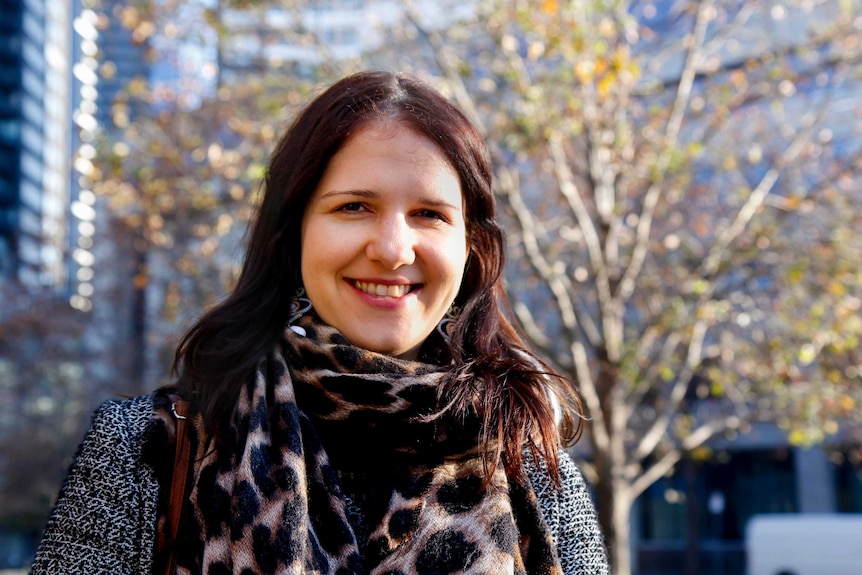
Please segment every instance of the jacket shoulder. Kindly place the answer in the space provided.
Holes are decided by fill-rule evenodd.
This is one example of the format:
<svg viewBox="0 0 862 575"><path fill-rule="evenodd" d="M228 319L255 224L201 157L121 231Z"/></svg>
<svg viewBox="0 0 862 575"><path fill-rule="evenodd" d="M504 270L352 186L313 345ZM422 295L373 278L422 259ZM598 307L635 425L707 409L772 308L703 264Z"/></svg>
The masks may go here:
<svg viewBox="0 0 862 575"><path fill-rule="evenodd" d="M95 412L61 489L32 566L33 575L61 573L140 573L150 571L155 510L158 497L158 485L152 470L142 463L141 452L153 419L152 402L148 396L122 400L105 401Z"/></svg>
<svg viewBox="0 0 862 575"><path fill-rule="evenodd" d="M153 404L151 396L147 395L126 399L105 401L95 411L92 419L90 432L94 431L107 433L115 436L118 440L131 442L132 446L140 447L153 421Z"/></svg>

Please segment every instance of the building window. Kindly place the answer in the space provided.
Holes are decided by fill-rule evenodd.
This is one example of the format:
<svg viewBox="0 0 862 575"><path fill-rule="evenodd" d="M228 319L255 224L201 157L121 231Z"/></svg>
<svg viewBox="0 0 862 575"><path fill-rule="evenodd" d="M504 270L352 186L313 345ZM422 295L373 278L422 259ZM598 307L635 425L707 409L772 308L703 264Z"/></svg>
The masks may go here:
<svg viewBox="0 0 862 575"><path fill-rule="evenodd" d="M835 465L836 508L839 513L862 513L862 446L855 447L846 447L834 450L831 454L831 459Z"/></svg>
<svg viewBox="0 0 862 575"><path fill-rule="evenodd" d="M352 26L332 26L322 30L320 34L320 38L323 43L332 46L351 46L356 44L358 40L358 36L356 28Z"/></svg>

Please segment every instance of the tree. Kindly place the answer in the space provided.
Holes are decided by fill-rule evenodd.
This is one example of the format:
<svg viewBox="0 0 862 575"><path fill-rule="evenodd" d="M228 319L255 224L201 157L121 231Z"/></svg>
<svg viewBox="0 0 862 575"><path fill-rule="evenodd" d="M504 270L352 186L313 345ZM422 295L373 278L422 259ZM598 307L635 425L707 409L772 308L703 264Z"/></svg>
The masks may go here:
<svg viewBox="0 0 862 575"><path fill-rule="evenodd" d="M10 282L0 286L3 308L0 317L0 528L35 532L43 526L88 415L92 409L93 382L88 378L87 362L90 358L83 340L85 329L84 314L71 308L66 297L53 292L29 293L23 286Z"/></svg>
<svg viewBox="0 0 862 575"><path fill-rule="evenodd" d="M418 29L433 48L442 83L483 128L495 155L497 189L510 217L511 272L509 288L527 335L555 366L575 380L588 412L589 463L584 466L593 484L615 574L630 573L630 510L636 498L684 457L718 434L743 431L754 421L777 421L797 444L819 440L855 414L860 400L859 319L862 248L860 241L859 130L859 93L860 31L858 2L668 2L487 0L479 3L475 20L445 34Z"/></svg>

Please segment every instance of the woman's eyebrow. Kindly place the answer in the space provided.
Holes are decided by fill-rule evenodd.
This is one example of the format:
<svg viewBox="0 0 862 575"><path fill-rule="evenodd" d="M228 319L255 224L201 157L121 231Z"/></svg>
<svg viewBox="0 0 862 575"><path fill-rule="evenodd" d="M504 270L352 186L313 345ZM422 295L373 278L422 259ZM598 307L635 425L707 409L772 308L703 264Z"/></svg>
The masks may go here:
<svg viewBox="0 0 862 575"><path fill-rule="evenodd" d="M454 209L459 209L459 206L454 205L444 200L425 197L427 198L420 198L419 203L430 206L436 207L440 207Z"/></svg>
<svg viewBox="0 0 862 575"><path fill-rule="evenodd" d="M347 196L369 198L374 198L379 197L379 193L372 190L361 189L359 190L331 190L326 192L321 195L321 199L325 199L342 195Z"/></svg>
<svg viewBox="0 0 862 575"><path fill-rule="evenodd" d="M366 189L352 190L340 190L336 189L325 192L321 195L321 199L328 199L340 196L359 197L369 199L374 199L380 197L379 193L375 191ZM417 202L426 205L434 207L440 207L453 209L457 209L460 207L441 199L426 196L418 198Z"/></svg>

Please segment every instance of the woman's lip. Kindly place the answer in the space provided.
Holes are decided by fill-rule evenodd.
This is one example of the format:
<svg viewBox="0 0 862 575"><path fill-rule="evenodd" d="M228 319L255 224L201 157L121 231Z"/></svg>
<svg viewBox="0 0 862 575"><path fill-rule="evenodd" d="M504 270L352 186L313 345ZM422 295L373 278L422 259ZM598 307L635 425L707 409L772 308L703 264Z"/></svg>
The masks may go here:
<svg viewBox="0 0 862 575"><path fill-rule="evenodd" d="M418 283L405 278L384 279L380 278L347 277L346 280L350 282L361 282L385 285L415 285Z"/></svg>

